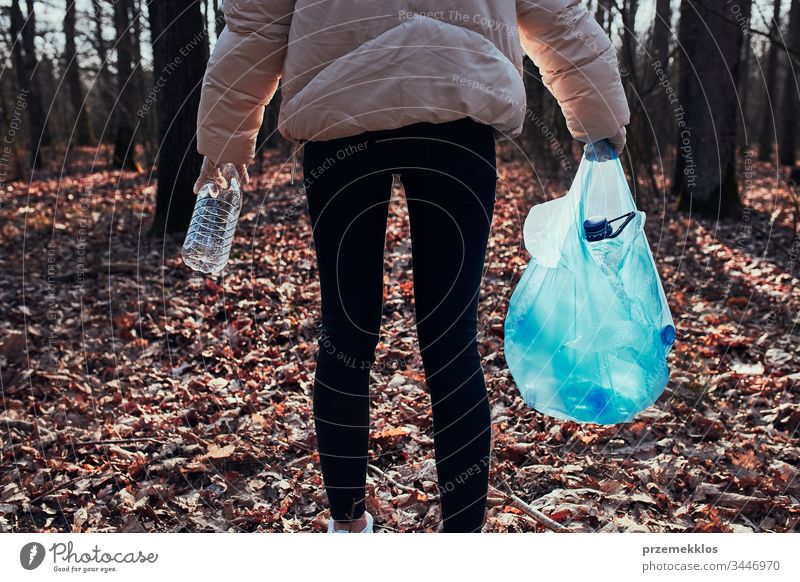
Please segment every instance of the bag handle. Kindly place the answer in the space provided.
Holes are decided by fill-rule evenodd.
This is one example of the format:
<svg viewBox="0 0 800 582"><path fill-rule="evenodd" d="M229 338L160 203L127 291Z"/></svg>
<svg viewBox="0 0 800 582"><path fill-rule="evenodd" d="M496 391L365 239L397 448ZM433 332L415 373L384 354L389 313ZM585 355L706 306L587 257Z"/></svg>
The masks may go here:
<svg viewBox="0 0 800 582"><path fill-rule="evenodd" d="M617 230L608 236L607 238L613 238L617 237L628 224L632 221L636 214L635 210L627 213L613 219L609 220L609 224L617 221L621 219L625 218L624 222L619 226Z"/></svg>
<svg viewBox="0 0 800 582"><path fill-rule="evenodd" d="M617 237L635 216L636 212L632 211L609 220L603 215L597 215L584 220L583 224L584 234L587 241L591 242L613 238ZM620 220L625 219L623 223L614 231L610 224Z"/></svg>

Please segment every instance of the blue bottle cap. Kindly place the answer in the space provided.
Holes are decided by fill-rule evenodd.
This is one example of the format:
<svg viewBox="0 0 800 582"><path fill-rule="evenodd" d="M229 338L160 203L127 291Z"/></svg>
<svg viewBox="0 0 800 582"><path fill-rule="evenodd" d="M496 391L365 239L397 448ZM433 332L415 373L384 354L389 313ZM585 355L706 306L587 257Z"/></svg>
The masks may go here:
<svg viewBox="0 0 800 582"><path fill-rule="evenodd" d="M583 224L585 235L587 241L597 241L602 240L612 233L612 229L605 216L596 215L586 219Z"/></svg>
<svg viewBox="0 0 800 582"><path fill-rule="evenodd" d="M667 325L662 328L660 336L662 340L665 345L671 345L674 343L676 336L676 331L673 325Z"/></svg>

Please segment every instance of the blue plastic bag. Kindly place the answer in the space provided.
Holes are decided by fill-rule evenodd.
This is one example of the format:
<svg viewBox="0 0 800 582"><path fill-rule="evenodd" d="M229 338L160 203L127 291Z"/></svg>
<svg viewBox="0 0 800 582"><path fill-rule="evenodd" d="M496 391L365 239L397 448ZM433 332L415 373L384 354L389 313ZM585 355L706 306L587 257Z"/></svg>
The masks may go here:
<svg viewBox="0 0 800 582"><path fill-rule="evenodd" d="M525 245L532 258L511 298L505 324L505 357L525 402L540 412L562 419L607 424L631 421L637 413L652 405L662 393L668 380L667 356L675 339L675 327L644 231L645 214L637 209L615 150L606 142L588 145L571 188L565 196L533 207L524 224Z"/></svg>

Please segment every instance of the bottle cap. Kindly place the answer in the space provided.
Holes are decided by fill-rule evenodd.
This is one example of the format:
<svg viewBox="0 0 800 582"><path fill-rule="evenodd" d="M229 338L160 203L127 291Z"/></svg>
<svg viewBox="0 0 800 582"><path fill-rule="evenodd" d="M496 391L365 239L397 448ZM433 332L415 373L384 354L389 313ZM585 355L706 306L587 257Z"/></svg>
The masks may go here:
<svg viewBox="0 0 800 582"><path fill-rule="evenodd" d="M583 224L585 235L587 241L597 241L602 240L611 234L612 228L605 216L596 215L586 219Z"/></svg>
<svg viewBox="0 0 800 582"><path fill-rule="evenodd" d="M676 331L673 325L666 325L661 330L661 339L665 345L671 345L674 343L676 336Z"/></svg>

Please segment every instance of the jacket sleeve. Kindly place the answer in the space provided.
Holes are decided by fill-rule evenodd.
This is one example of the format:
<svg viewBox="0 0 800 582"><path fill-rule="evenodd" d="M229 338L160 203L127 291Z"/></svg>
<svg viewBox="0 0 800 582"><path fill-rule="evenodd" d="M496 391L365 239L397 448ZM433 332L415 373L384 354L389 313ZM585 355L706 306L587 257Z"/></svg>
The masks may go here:
<svg viewBox="0 0 800 582"><path fill-rule="evenodd" d="M579 0L517 0L517 14L521 42L524 50L540 70L544 84L557 100L566 119L568 129L575 139L590 142L612 137L624 126L628 124L630 115L618 68L615 49L610 39Z"/></svg>
<svg viewBox="0 0 800 582"><path fill-rule="evenodd" d="M226 25L219 37L208 63L203 82L197 122L197 148L199 153L209 157L213 162L249 163L253 158L258 132L262 122L264 109L276 91L282 72L295 0L225 0L223 7Z"/></svg>

